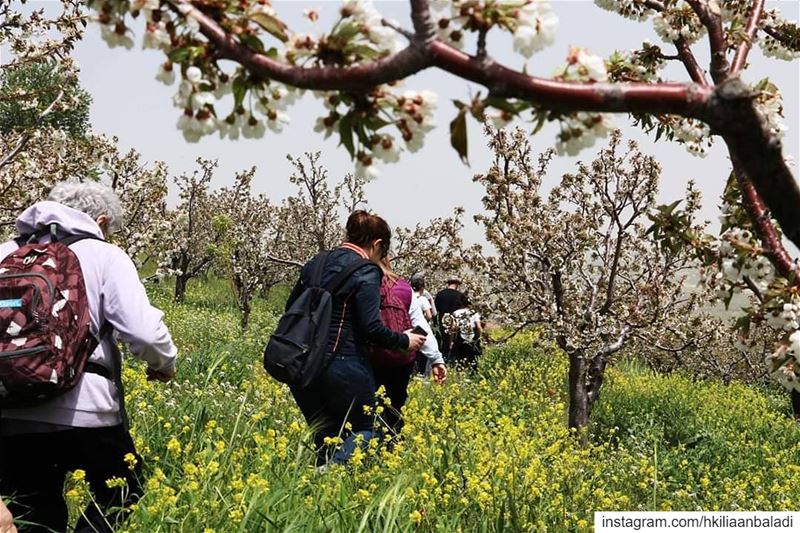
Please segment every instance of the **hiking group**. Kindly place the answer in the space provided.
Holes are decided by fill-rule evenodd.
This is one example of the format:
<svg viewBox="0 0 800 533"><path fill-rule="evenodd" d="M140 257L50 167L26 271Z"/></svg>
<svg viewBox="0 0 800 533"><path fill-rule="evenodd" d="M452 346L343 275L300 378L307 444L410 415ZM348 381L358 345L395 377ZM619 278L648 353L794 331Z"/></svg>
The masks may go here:
<svg viewBox="0 0 800 533"><path fill-rule="evenodd" d="M111 532L123 516L121 510L136 502L142 493L142 458L137 454L128 427L124 401L119 343L126 344L131 355L147 362L147 379L168 383L175 376L177 351L160 311L151 305L131 257L106 239L122 226L122 208L115 192L96 182L56 184L46 201L37 202L22 212L16 220L17 237L0 245L0 495L8 501L8 510L0 498L0 533L67 531L69 511L62 491L67 473L82 470L94 498L74 529L79 532ZM350 214L342 246L318 254L303 266L286 304L286 310L263 352L266 371L287 386L313 433L317 469L322 471L330 464L345 464L358 447L366 447L375 438L391 447L403 427L402 408L407 400L409 383L415 374L428 376L441 385L447 378L447 363L475 371L482 329L480 316L472 312L456 277L434 298L426 289L424 276L418 272L407 281L392 271L390 259L391 230L384 219L362 210ZM105 482L113 477L125 480L125 488ZM385 402L378 397L385 390Z"/></svg>

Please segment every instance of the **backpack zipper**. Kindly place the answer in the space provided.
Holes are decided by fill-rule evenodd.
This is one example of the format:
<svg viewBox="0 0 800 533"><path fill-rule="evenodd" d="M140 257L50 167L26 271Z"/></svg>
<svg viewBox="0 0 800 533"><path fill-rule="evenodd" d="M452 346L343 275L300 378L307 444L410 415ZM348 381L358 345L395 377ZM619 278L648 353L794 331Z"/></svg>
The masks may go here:
<svg viewBox="0 0 800 533"><path fill-rule="evenodd" d="M0 275L0 280L7 279L15 278L34 277L42 279L45 283L48 288L48 292L50 297L50 302L53 303L55 295L54 286L46 276L40 273L34 272L30 272L28 273L6 274ZM38 291L39 291L38 287L34 286Z"/></svg>

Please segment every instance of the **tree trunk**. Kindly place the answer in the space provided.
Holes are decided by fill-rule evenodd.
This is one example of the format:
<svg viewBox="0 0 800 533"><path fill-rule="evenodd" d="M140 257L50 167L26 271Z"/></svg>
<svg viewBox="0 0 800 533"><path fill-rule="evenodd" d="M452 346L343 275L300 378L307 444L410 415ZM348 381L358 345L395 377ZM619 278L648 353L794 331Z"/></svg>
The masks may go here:
<svg viewBox="0 0 800 533"><path fill-rule="evenodd" d="M582 351L579 350L569 354L569 394L568 427L582 430L588 426L591 409L588 392L586 385L586 375L587 367L586 360Z"/></svg>
<svg viewBox="0 0 800 533"><path fill-rule="evenodd" d="M182 275L177 276L175 282L175 301L182 304L185 300L185 296L188 279L184 274L180 274Z"/></svg>
<svg viewBox="0 0 800 533"><path fill-rule="evenodd" d="M240 325L242 332L246 331L248 329L251 312L250 298L243 298L240 302L241 317L240 321Z"/></svg>

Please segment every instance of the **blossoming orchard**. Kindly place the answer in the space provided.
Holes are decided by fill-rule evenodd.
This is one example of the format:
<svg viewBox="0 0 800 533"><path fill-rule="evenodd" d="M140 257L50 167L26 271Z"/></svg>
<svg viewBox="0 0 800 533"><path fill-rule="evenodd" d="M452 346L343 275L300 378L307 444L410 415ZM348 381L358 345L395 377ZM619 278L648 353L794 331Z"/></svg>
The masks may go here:
<svg viewBox="0 0 800 533"><path fill-rule="evenodd" d="M596 7L651 27L654 38L636 47L619 36L618 51L605 58L592 53L591 37L571 49L549 79L501 64L492 55L493 37L507 32L514 52L526 61L555 42L559 26L569 25L546 0L409 0L407 21L389 21L371 1L345 0L337 9L332 28L312 34L293 31L268 1L71 0L55 18L15 10L9 2L1 2L0 41L13 55L2 67L0 174L4 193L0 225L10 230L15 214L62 179L98 179L112 186L122 199L129 222L117 242L136 259L148 281L158 285L174 279L174 300L183 303L190 285L215 275L230 282L242 330L249 329L254 301L293 281L297 268L317 252L338 244L347 212L369 205L364 187L386 165L399 165L419 151L435 126L437 104L446 98L454 101L449 144L466 163L468 122L484 130L494 164L473 179L482 187L484 212L473 214L493 252L464 241L464 210L395 232L395 268L405 276L427 268L436 284L456 275L468 284L472 296L511 336L534 328L547 334L569 358L569 426L586 428L608 366L620 352L636 352L655 369L683 368L709 378L759 380L766 372L788 389L800 394L800 275L786 243L800 244L800 192L781 143L785 132L781 89L768 77L750 85L741 78L755 45L774 62L800 59L800 27L760 0L596 0ZM322 136L337 138L353 162L353 172L333 183L319 153L289 155L295 196L282 201L252 194L255 168L244 169L219 189L217 162L202 156L196 171L170 179L165 163L144 164L136 150L121 155L117 140L92 132L87 119L91 97L82 90L72 51L89 22L99 25L103 39L112 47L134 48L135 43L164 53L154 78L174 88L175 124L189 144L213 134L227 140L267 138L284 132L301 97L310 91L325 111L309 127ZM726 182L718 235L697 219L701 198L692 185L681 202L656 205L661 164L619 133L625 125L642 129L650 138L683 145L687 158L705 157L713 143L724 145L731 163L709 179ZM472 82L483 89L468 96L402 89L402 81L425 71ZM554 157L597 153L597 159L564 176L548 198L540 189L542 177ZM532 161L530 137L555 147ZM708 311L723 304L737 315L727 321ZM545 122L557 125L557 138L540 140ZM665 73L669 64L679 65L682 79L669 79ZM177 206L167 202L170 180L178 194ZM302 16L316 23L320 12L307 8ZM515 128L533 122L533 134Z"/></svg>
<svg viewBox="0 0 800 533"><path fill-rule="evenodd" d="M792 253L800 244L800 192L784 140L794 133L783 106L799 97L775 75L749 82L756 65L800 60L800 26L764 0L596 0L580 9L639 24L650 40L627 43L627 35L582 34L585 42L573 42L549 77L534 76L525 68L557 45L560 32L579 24L548 0L408 0L401 21L389 18L386 4L364 0L314 5L264 0L65 0L43 6L0 1L0 234L14 237L16 216L61 181L99 181L115 191L123 206L124 226L109 239L133 259L150 298L161 310L179 349L178 374L165 390L148 380L140 361L123 360L133 440L143 459L146 488L119 531L549 531L588 531L595 510L796 510L800 488L800 262ZM341 245L350 212L376 209L392 226L391 265L394 272L433 293L458 279L468 312L433 325L451 350L460 337L478 352L474 367L451 364L442 387L421 373L410 384L401 439L389 446L375 439L355 452L346 468L314 469L313 434L287 388L265 374L260 360L302 266L318 253ZM169 86L169 121L187 167L149 159L147 143L130 150L126 127L104 135L90 111L105 95L89 89L77 51L96 30L119 62L131 61L141 46L159 59L129 99ZM445 170L476 195L474 206L453 207L459 191L447 191L439 213L408 205L395 194L383 206L403 211L405 226L379 207L388 169L410 165L436 143L439 135L463 163ZM672 143L690 164L725 153L704 181L718 183L722 198L700 195L705 183L692 181L664 203L661 197L678 162L654 155L656 142ZM73 522L91 497L85 471L69 474L64 494ZM275 148L300 121L315 141L338 143L341 153L320 152L307 137L292 141L292 154ZM255 156L226 167L225 157L241 144L269 153L268 184ZM718 223L702 220L703 206L720 204ZM376 417L392 403L377 389ZM604 57L595 52L610 40L615 51ZM468 132L480 132L482 143L468 145ZM129 453L124 460L132 471L140 459Z"/></svg>
<svg viewBox="0 0 800 533"><path fill-rule="evenodd" d="M371 2L345 1L331 30L314 35L292 32L268 2L208 3L110 0L89 2L109 44L131 47L137 35L146 47L163 50L165 59L156 78L177 86L174 101L178 125L189 142L214 133L230 139L259 137L278 132L290 119L293 104L303 91L310 91L325 104L326 114L316 119L315 130L327 136L336 134L355 162L356 175L372 177L381 164L397 164L403 152L416 152L434 126L432 112L440 96L431 91L402 91L396 82L430 68L486 87L469 101L459 101L450 129L452 147L467 159L466 132L468 118L502 127L520 118L560 124L556 145L559 153L575 154L592 146L627 116L652 136L683 144L692 156L703 156L713 142L725 142L733 168L720 170L719 180L734 177L719 240L679 226L669 215L661 221L661 231L670 231L698 250L707 280L723 299L737 291L754 300L739 323L743 350L752 328L776 326L777 350L769 360L773 370L788 386L798 382L794 319L796 266L783 246L782 237L800 244L800 193L780 147L784 130L780 89L766 78L751 87L740 79L753 45L777 60L792 61L800 57L800 29L774 9L766 9L763 1L717 1L601 0L598 7L652 26L660 44L645 42L641 47L602 58L591 53L591 42L572 48L552 79L538 78L500 64L491 57L492 37L498 32L510 32L514 50L527 59L553 42L559 25L571 22L559 20L549 2L537 0L469 1L410 0L408 25L385 19ZM685 71L685 81L665 79L663 71L668 62L679 62ZM700 47L712 60L704 67L696 57ZM476 35L474 50L467 50L467 35ZM319 14L311 8L304 15L314 21Z"/></svg>

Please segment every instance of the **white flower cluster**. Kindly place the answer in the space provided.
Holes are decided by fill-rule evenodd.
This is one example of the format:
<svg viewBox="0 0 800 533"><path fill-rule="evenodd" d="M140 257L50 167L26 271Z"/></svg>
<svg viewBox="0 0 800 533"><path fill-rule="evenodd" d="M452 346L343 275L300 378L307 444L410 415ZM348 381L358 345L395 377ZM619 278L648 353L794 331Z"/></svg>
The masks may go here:
<svg viewBox="0 0 800 533"><path fill-rule="evenodd" d="M756 100L756 109L772 135L776 136L779 140L783 137L788 128L782 120L784 116L783 111L782 95L776 90L772 92L762 92L760 96Z"/></svg>
<svg viewBox="0 0 800 533"><path fill-rule="evenodd" d="M460 50L464 48L464 42L465 42L463 29L452 22L454 21L445 16L441 16L435 21L437 38L455 48Z"/></svg>
<svg viewBox="0 0 800 533"><path fill-rule="evenodd" d="M682 36L690 44L694 43L704 34L705 30L690 8L684 5L682 8L666 10L659 13L654 17L653 22L655 32L666 42L672 43Z"/></svg>
<svg viewBox="0 0 800 533"><path fill-rule="evenodd" d="M177 94L173 98L174 106L184 110L176 125L188 142L197 142L203 136L218 131L222 138L237 139L241 136L249 139L263 137L267 129L276 132L281 132L284 126L291 121L285 110L296 101L300 91L288 90L285 86L273 84L262 90L252 89L251 95L255 101L255 110L248 111L243 108L238 109L226 117L219 119L213 111L215 101L231 91L230 77L226 77L215 84L204 78L201 69L196 66L187 68ZM172 65L166 64L161 67L160 78L167 80L174 75Z"/></svg>
<svg viewBox="0 0 800 533"><path fill-rule="evenodd" d="M460 49L464 44L464 35L467 29L475 30L477 20L481 26L492 15L484 16L485 11L500 12L505 20L498 23L512 33L514 50L527 58L554 42L559 20L548 0L492 0L466 1L458 0L446 1L434 0L430 6L434 11L438 38Z"/></svg>
<svg viewBox="0 0 800 533"><path fill-rule="evenodd" d="M786 47L779 41L769 36L763 36L759 41L760 46L765 56L787 61L792 61L800 58L800 50L793 50Z"/></svg>
<svg viewBox="0 0 800 533"><path fill-rule="evenodd" d="M531 57L534 53L543 49L554 42L559 20L548 1L544 0L529 0L516 11L518 24L513 33L513 49L526 57Z"/></svg>
<svg viewBox="0 0 800 533"><path fill-rule="evenodd" d="M610 114L606 114L586 112L577 112L561 118L561 129L556 147L559 154L577 155L581 149L591 147L594 143L597 137L605 137L613 127ZM555 78L564 81L603 82L607 81L608 76L604 60L600 57L590 54L585 48L573 47L570 51L566 64L555 73Z"/></svg>
<svg viewBox="0 0 800 533"><path fill-rule="evenodd" d="M401 47L396 32L390 28L383 26L381 14L376 10L371 0L345 0L341 8L341 13L351 17L363 28L367 29L369 40L384 50L395 52Z"/></svg>
<svg viewBox="0 0 800 533"><path fill-rule="evenodd" d="M771 36L761 32L759 35L759 44L765 56L787 61L791 61L800 58L800 50L794 50L785 46L783 43ZM782 18L776 10L765 10L763 15L759 23L759 27L762 31L766 26L777 28L788 22ZM791 24L796 24L795 20L788 23Z"/></svg>
<svg viewBox="0 0 800 533"><path fill-rule="evenodd" d="M100 28L101 32L101 38L107 43L110 48L121 47L128 49L132 49L134 45L134 42L128 29L121 22L112 25L108 24L102 24Z"/></svg>
<svg viewBox="0 0 800 533"><path fill-rule="evenodd" d="M605 137L613 128L610 114L602 114L580 112L561 118L561 131L558 136L556 147L558 154L576 156L582 149L592 147L598 137Z"/></svg>
<svg viewBox="0 0 800 533"><path fill-rule="evenodd" d="M158 22L147 22L143 45L144 49L168 50L171 44L171 38L167 30L166 22L162 20Z"/></svg>
<svg viewBox="0 0 800 533"><path fill-rule="evenodd" d="M700 121L692 119L680 118L674 128L675 138L686 147L690 154L703 158L707 156L709 147L711 146L712 140L709 126Z"/></svg>
<svg viewBox="0 0 800 533"><path fill-rule="evenodd" d="M608 75L605 62L601 57L589 53L585 48L577 47L571 47L566 64L558 69L555 74L556 78L563 81L604 82L608 80Z"/></svg>
<svg viewBox="0 0 800 533"><path fill-rule="evenodd" d="M749 278L762 294L775 279L775 269L768 259L762 254L742 256L739 250L741 246L755 247L753 236L750 231L738 228L731 228L722 234L719 249L720 258L722 262L719 276L731 285L737 285L743 283L745 277Z"/></svg>
<svg viewBox="0 0 800 533"><path fill-rule="evenodd" d="M789 337L788 342L788 346L784 345L774 353L769 355L765 358L765 362L773 378L775 379L788 390L793 390L800 391L800 331L794 331Z"/></svg>
<svg viewBox="0 0 800 533"><path fill-rule="evenodd" d="M424 89L423 91L406 91L397 101L398 107L397 118L398 116L397 126L400 131L408 149L412 153L418 151L423 145L425 135L434 128L434 116L437 100L437 94Z"/></svg>
<svg viewBox="0 0 800 533"><path fill-rule="evenodd" d="M602 9L620 14L624 17L637 21L645 21L654 11L646 7L643 2L635 0L595 0L595 4Z"/></svg>

